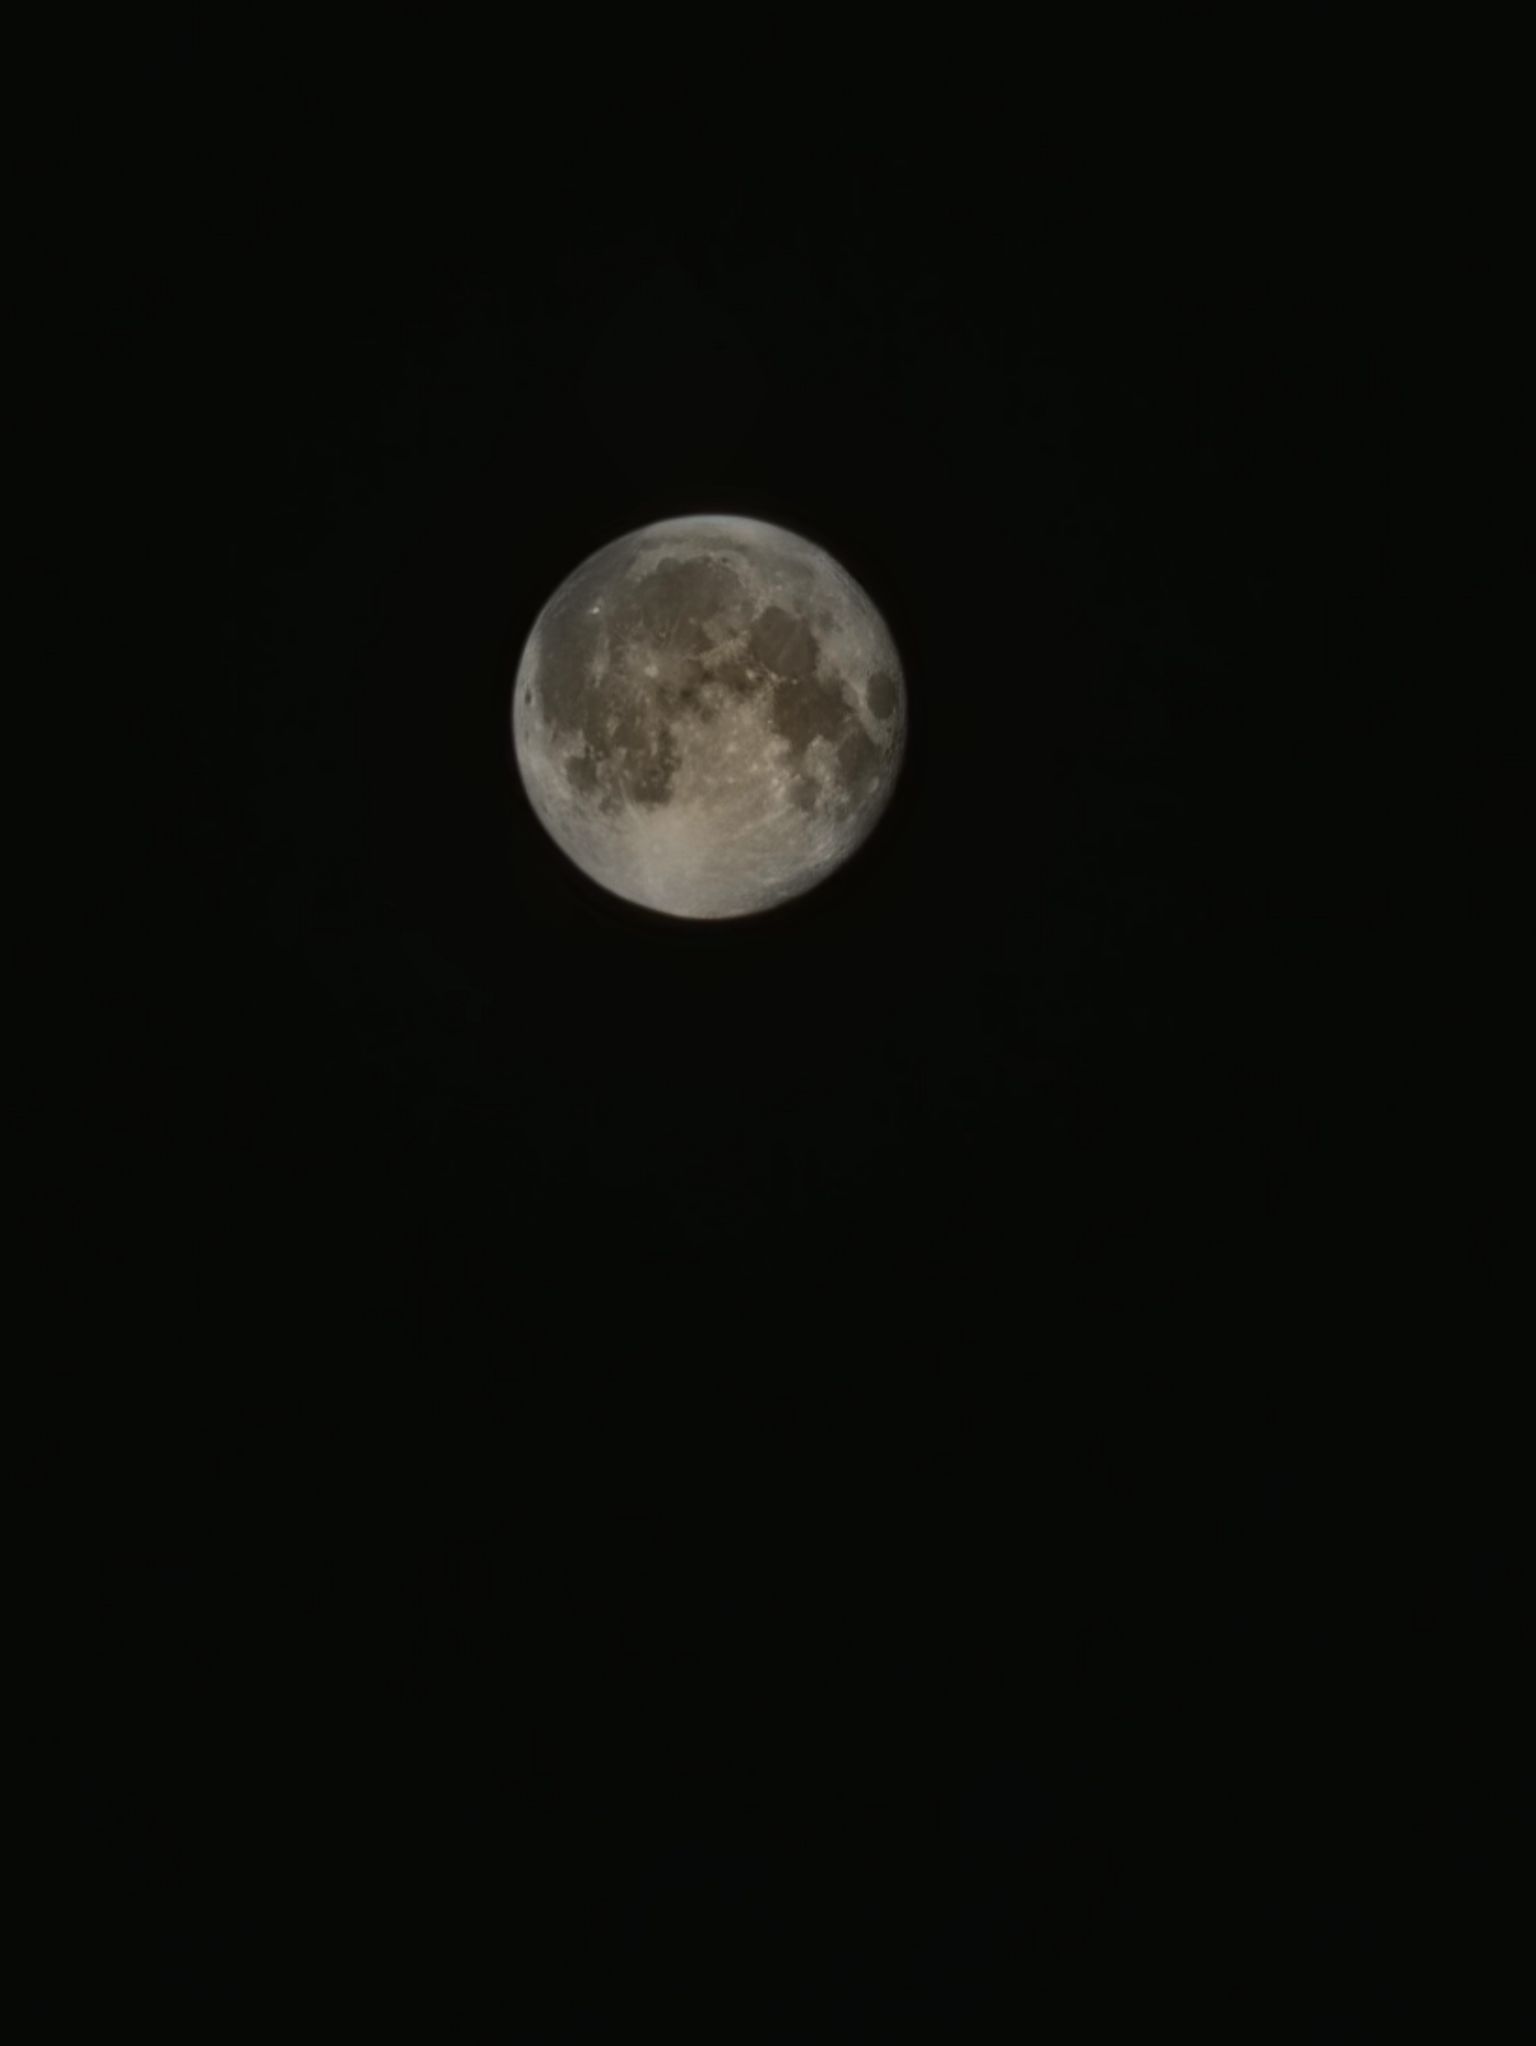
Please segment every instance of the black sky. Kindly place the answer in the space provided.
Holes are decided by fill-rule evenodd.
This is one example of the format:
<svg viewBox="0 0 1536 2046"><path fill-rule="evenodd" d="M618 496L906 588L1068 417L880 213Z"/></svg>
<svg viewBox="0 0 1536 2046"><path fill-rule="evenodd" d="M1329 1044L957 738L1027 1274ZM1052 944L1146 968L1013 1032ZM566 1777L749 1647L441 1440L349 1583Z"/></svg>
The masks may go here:
<svg viewBox="0 0 1536 2046"><path fill-rule="evenodd" d="M380 2011L470 2006L509 2037L861 2038L1098 2037L1127 2013L1226 2012L1226 2036L1364 2037L1388 1992L1421 1838L1402 1802L1394 1714L1418 1631L1478 1632L1482 1578L1451 1573L1403 1475L1349 1432L1392 1352L1375 1305L1394 1279L1390 1189L1411 1151L1378 1018L1392 861L1360 796L1387 677L1373 673L1369 492L1393 433L1381 362L1358 338L1381 238L1324 84L1310 78L1307 119L1250 59L1204 48L1212 87L1122 114L1093 65L979 49L768 63L756 36L611 34L593 21L550 41L450 51L170 38L134 63L139 126L113 210L130 468L113 479L141 541L143 813L107 888L118 966L100 1198L121 1218L93 1281L141 1362L103 1397L100 1434L137 1445L99 1637L119 1708L91 1757L102 1900L123 1917L152 1900L131 1976L169 2009ZM604 897L565 864L527 811L509 756L510 681L532 616L585 553L648 519L719 507L779 520L826 545L876 597L906 660L912 735L898 798L868 849L812 897L739 928L672 925Z"/></svg>

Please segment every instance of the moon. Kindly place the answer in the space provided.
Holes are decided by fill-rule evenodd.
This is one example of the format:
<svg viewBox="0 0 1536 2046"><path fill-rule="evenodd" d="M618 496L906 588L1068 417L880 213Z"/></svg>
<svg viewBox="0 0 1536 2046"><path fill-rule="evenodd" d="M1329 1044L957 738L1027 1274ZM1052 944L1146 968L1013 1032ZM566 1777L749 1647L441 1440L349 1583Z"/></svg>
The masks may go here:
<svg viewBox="0 0 1536 2046"><path fill-rule="evenodd" d="M513 741L521 780L540 823L582 872L620 898L679 918L724 919L757 913L801 894L828 877L868 837L889 799L905 748L907 691L895 644L871 597L827 552L799 534L747 517L706 514L655 522L617 539L582 562L545 603L523 648L513 693Z"/></svg>

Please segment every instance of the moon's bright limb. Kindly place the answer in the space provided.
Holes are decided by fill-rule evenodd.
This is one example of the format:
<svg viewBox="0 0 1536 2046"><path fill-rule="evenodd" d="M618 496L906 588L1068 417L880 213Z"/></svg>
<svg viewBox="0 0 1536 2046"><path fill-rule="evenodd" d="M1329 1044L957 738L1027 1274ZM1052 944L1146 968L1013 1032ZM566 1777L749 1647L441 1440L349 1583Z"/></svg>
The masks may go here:
<svg viewBox="0 0 1536 2046"><path fill-rule="evenodd" d="M683 918L727 918L761 910L811 889L863 842L885 806L900 763L906 728L905 683L892 637L868 595L827 553L799 535L751 518L705 515L658 522L620 538L582 562L546 603L525 644L513 694L513 735L519 770L536 814L561 848L588 876L622 898Z"/></svg>

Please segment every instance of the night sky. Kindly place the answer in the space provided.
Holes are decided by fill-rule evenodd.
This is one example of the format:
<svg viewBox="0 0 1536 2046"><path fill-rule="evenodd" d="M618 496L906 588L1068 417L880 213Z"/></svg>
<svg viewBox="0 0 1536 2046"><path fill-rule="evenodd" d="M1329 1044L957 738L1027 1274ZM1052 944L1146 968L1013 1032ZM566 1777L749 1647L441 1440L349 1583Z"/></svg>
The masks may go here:
<svg viewBox="0 0 1536 2046"><path fill-rule="evenodd" d="M1473 1773L1429 1826L1400 1709L1454 1654L1484 1670L1501 1509L1486 1497L1454 1559L1390 1428L1416 1398L1381 1304L1404 1286L1396 1214L1424 1128L1396 1113L1409 1070L1379 1001L1399 859L1363 777L1391 781L1370 589L1385 531L1366 509L1394 434L1388 379L1356 328L1381 243L1374 186L1323 158L1339 111L1222 52L1196 113L1112 110L1097 71L1040 50L769 55L776 30L618 33L591 19L529 47L277 44L187 34L133 57L134 132L113 214L122 406L135 456L110 486L143 558L129 655L143 808L100 885L116 961L97 1195L118 1218L90 1281L121 1348L92 1425L125 1455L94 1627L109 1714L85 1752L94 1894L125 1940L123 2005L203 2019L296 2013L517 2039L1103 2038L1128 2019L1254 2037L1365 2039L1403 1978L1407 1915L1432 1872L1472 1881L1485 1795ZM680 925L607 898L565 862L529 812L510 754L511 680L538 607L592 549L647 520L718 508L813 536L875 597L904 655L911 730L899 791L870 844L809 897L742 925Z"/></svg>

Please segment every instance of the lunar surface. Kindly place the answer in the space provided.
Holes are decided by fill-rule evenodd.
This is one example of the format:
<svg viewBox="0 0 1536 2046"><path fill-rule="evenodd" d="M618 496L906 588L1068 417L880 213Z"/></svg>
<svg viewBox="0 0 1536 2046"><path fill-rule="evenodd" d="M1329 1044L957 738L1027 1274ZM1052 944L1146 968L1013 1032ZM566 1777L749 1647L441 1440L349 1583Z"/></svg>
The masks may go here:
<svg viewBox="0 0 1536 2046"><path fill-rule="evenodd" d="M523 650L513 694L513 736L519 771L536 814L560 847L589 877L620 897L681 918L720 919L754 913L798 895L824 879L866 839L891 795L907 728L904 681L892 638L868 595L827 553L795 533L749 518L705 515L664 521L627 534L583 561L545 604Z"/></svg>

